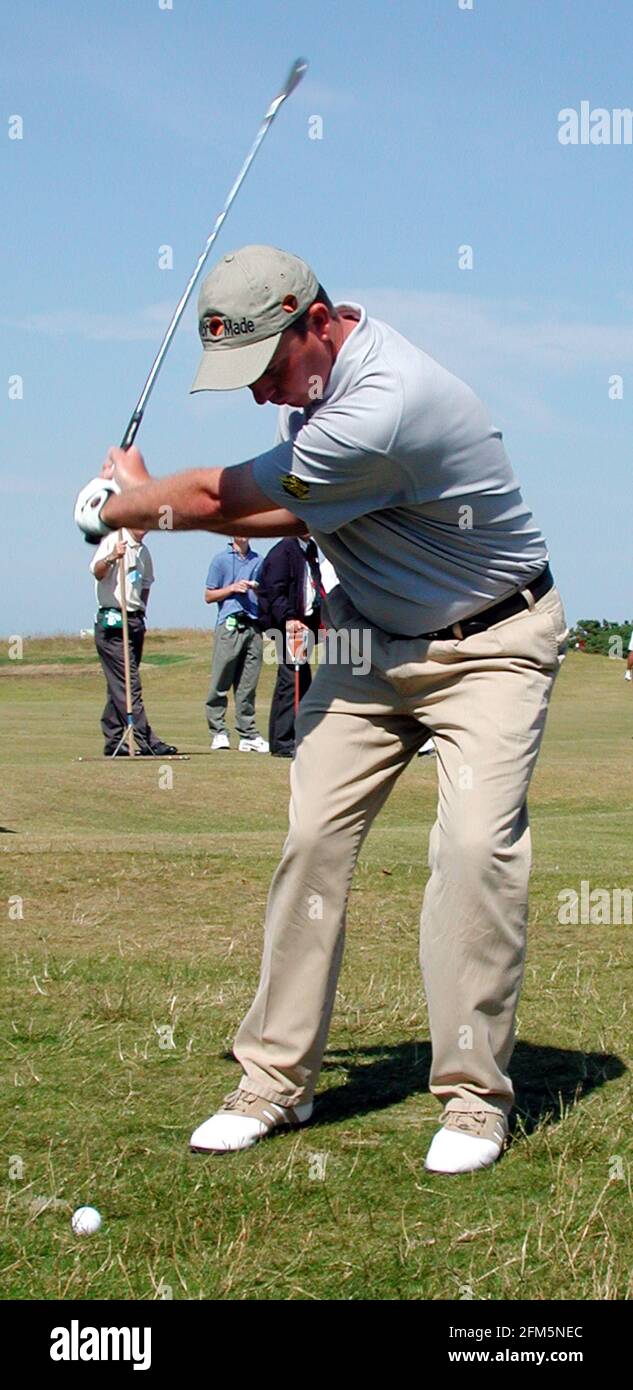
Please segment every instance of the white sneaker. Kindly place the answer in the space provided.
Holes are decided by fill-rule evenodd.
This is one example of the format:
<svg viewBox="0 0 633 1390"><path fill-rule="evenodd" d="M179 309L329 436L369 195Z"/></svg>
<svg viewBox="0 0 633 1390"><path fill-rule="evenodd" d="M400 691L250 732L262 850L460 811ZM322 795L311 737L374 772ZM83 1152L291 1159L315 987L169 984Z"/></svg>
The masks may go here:
<svg viewBox="0 0 633 1390"><path fill-rule="evenodd" d="M244 1089L239 1088L226 1097L221 1108L193 1132L190 1141L190 1149L195 1152L220 1152L237 1151L251 1147L274 1131L285 1129L295 1129L309 1120L313 1110L313 1102L293 1107L282 1107Z"/></svg>
<svg viewBox="0 0 633 1390"><path fill-rule="evenodd" d="M503 1112L496 1110L446 1110L442 1116L442 1125L433 1138L425 1160L425 1167L428 1171L451 1174L477 1170L490 1166L498 1159L503 1149L508 1129L507 1120Z"/></svg>
<svg viewBox="0 0 633 1390"><path fill-rule="evenodd" d="M221 732L214 735L211 742L211 747L212 751L216 751L230 749L230 742L228 734L225 732Z"/></svg>
<svg viewBox="0 0 633 1390"><path fill-rule="evenodd" d="M261 735L257 734L256 736L249 738L240 738L239 747L238 751L244 752L249 751L265 754L269 753L269 743L265 741Z"/></svg>
<svg viewBox="0 0 633 1390"><path fill-rule="evenodd" d="M436 751L434 743L432 738L429 738L421 747L418 751L418 755L419 757L431 755L435 755Z"/></svg>
<svg viewBox="0 0 633 1390"><path fill-rule="evenodd" d="M625 673L624 678L625 680L630 681L631 681L633 677L633 673L629 668Z"/></svg>

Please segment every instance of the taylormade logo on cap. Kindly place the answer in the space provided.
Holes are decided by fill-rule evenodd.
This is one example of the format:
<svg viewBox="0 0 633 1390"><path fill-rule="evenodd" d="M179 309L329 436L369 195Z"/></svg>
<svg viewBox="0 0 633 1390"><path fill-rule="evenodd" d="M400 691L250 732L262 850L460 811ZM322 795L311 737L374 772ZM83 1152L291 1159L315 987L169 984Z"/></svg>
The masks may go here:
<svg viewBox="0 0 633 1390"><path fill-rule="evenodd" d="M215 316L210 319L203 319L199 327L200 336L204 345L208 341L217 341L218 338L226 336L237 336L241 334L254 333L255 325L252 319L247 320L243 318L239 323L226 318Z"/></svg>
<svg viewBox="0 0 633 1390"><path fill-rule="evenodd" d="M227 254L202 282L198 304L199 331L204 353L192 390L213 389L231 389L250 384L263 374L274 352L282 332L304 313L317 296L319 281L308 265L298 257L270 246L252 245Z"/></svg>

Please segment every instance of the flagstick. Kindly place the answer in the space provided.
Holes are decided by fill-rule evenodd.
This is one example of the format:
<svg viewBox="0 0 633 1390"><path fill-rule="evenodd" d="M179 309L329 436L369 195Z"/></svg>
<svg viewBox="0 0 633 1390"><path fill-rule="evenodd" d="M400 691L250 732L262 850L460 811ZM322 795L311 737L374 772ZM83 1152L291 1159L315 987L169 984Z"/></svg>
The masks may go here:
<svg viewBox="0 0 633 1390"><path fill-rule="evenodd" d="M133 720L128 620L127 607L126 576L126 554L120 556L119 565L119 582L122 622L126 708L127 727L123 738L128 742L129 757L135 756L134 728ZM123 542L123 534L122 529L119 533L119 540Z"/></svg>

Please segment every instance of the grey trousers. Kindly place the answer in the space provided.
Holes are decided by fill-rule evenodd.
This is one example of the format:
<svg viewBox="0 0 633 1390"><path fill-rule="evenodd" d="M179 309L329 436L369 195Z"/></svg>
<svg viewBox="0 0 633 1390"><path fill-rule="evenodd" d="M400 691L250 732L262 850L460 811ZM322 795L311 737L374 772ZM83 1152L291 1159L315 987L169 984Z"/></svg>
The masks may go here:
<svg viewBox="0 0 633 1390"><path fill-rule="evenodd" d="M104 629L96 622L94 632L95 643L107 684L107 699L101 718L101 727L105 742L105 753L113 753L127 726L123 634L120 628ZM145 710L139 669L142 657L145 632L145 624L143 616L137 613L128 613L131 689L135 736L139 746L152 748L159 740L150 727Z"/></svg>
<svg viewBox="0 0 633 1390"><path fill-rule="evenodd" d="M255 695L262 664L263 646L262 635L251 626L242 631L228 631L224 622L216 628L214 635L210 687L206 703L207 722L212 734L226 732L226 714L229 692L233 688L235 705L235 730L241 738L251 738L257 735L255 719Z"/></svg>
<svg viewBox="0 0 633 1390"><path fill-rule="evenodd" d="M370 627L372 670L358 675L346 660L320 666L297 714L297 753L290 767L291 798L289 834L269 894L259 990L237 1034L233 1050L244 1071L243 1088L289 1107L312 1098L322 1064L343 948L347 899L357 856L374 818L411 759L431 733L437 750L438 806L429 846L429 873L421 919L421 964L426 990L432 1048L430 1091L447 1107L511 1110L515 1096L508 1069L514 1043L516 1013L525 961L530 851L527 794L542 738L549 699L566 648L566 617L555 588L523 612L465 640L397 639ZM369 626L344 596L330 607L337 632Z"/></svg>

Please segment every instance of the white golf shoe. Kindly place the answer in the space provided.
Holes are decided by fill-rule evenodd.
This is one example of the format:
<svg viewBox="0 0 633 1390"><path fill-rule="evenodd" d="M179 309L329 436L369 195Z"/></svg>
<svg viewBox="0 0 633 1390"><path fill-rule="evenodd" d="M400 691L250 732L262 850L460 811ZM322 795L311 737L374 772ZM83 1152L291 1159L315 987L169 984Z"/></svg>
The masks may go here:
<svg viewBox="0 0 633 1390"><path fill-rule="evenodd" d="M225 732L219 732L214 735L211 742L211 747L212 751L217 751L230 749L230 742L228 734Z"/></svg>
<svg viewBox="0 0 633 1390"><path fill-rule="evenodd" d="M425 1160L425 1168L432 1172L454 1174L478 1170L492 1165L499 1157L503 1149L508 1129L508 1123L505 1114L498 1110L447 1109L442 1114L442 1127L435 1133Z"/></svg>
<svg viewBox="0 0 633 1390"><path fill-rule="evenodd" d="M266 754L269 752L269 744L260 734L253 737L240 739L238 751L243 752L248 752L253 751L257 753Z"/></svg>
<svg viewBox="0 0 633 1390"><path fill-rule="evenodd" d="M221 1109L198 1127L193 1133L190 1140L190 1149L194 1152L229 1152L249 1148L273 1132L284 1129L296 1129L309 1120L313 1110L313 1102L291 1107L284 1107L239 1088L226 1096Z"/></svg>

